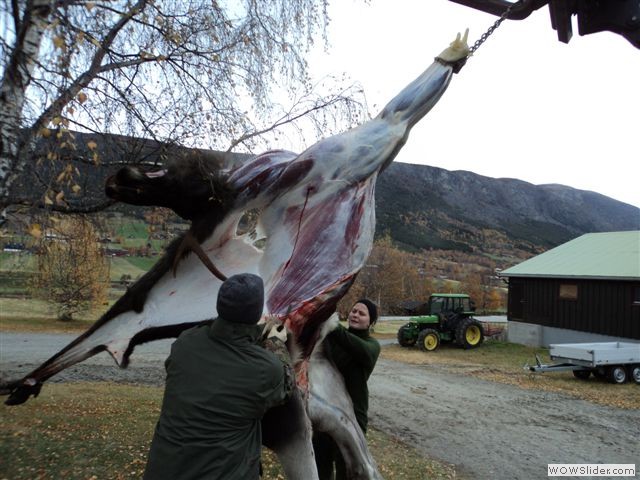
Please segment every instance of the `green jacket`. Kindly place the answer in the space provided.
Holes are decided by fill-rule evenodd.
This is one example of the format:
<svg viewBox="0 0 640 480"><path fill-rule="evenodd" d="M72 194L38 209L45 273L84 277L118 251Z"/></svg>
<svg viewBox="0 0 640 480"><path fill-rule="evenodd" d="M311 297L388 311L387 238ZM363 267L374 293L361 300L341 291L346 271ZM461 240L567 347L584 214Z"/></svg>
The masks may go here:
<svg viewBox="0 0 640 480"><path fill-rule="evenodd" d="M165 365L167 376L162 408L153 439L144 478L148 480L176 480L199 479L247 480L258 479L261 448L261 419L268 409L285 401L290 391L285 378L285 366L275 355L256 344L261 332L260 326L228 322L218 317L211 325L200 326L184 331L174 343Z"/></svg>
<svg viewBox="0 0 640 480"><path fill-rule="evenodd" d="M328 335L325 344L329 355L344 378L347 390L353 402L355 415L358 423L365 433L368 422L368 401L369 393L367 383L368 379L374 368L380 352L380 346L377 340L371 337L368 330L348 330L341 326Z"/></svg>

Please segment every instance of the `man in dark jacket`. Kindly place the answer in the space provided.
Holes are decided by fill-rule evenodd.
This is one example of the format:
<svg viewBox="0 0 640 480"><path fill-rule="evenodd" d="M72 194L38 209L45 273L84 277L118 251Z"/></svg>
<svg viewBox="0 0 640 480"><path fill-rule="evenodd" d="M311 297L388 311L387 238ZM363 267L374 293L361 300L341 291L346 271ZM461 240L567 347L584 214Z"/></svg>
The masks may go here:
<svg viewBox="0 0 640 480"><path fill-rule="evenodd" d="M377 320L377 306L368 299L360 299L353 306L348 316L348 330L341 326L331 332L324 341L324 346L327 357L331 359L344 379L347 392L352 401L357 422L365 434L368 422L368 407L369 393L367 383L368 379L374 368L380 352L380 346L377 340L370 336L370 328ZM332 438L326 433L318 432L314 434L313 443L320 480L329 480L334 478L338 480L346 479L345 465L339 450ZM335 465L335 478L333 471Z"/></svg>
<svg viewBox="0 0 640 480"><path fill-rule="evenodd" d="M290 359L284 362L258 343L261 337L263 326L256 324L262 315L264 298L263 283L259 276L248 274L239 274L231 277L222 284L217 299L218 318L211 323L190 329L182 333L172 346L171 353L165 364L167 373L165 392L160 416L152 442L144 478L148 480L176 480L199 479L250 480L259 478L261 442L261 419L267 410L286 401L294 387ZM275 328L267 334L270 346L283 347L287 332L281 327ZM279 348L278 355L282 357L287 348Z"/></svg>

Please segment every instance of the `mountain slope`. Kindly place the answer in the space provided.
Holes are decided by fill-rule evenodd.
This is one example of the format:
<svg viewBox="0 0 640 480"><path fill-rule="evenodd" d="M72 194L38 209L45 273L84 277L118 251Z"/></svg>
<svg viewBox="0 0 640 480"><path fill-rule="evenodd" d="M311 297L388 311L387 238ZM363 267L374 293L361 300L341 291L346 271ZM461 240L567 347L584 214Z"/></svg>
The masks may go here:
<svg viewBox="0 0 640 480"><path fill-rule="evenodd" d="M532 253L552 247L588 232L635 230L640 229L640 209L596 193L559 185L534 185L520 180L491 178L465 171L450 171L434 167L401 163L395 163L379 176L376 193L378 233L388 232L399 245L412 250L431 249L450 249L466 251L486 250L488 238L501 238L512 246Z"/></svg>
<svg viewBox="0 0 640 480"><path fill-rule="evenodd" d="M376 189L377 235L389 234L397 245L410 251L433 250L457 251L495 257L524 258L558 245L584 233L607 231L640 230L640 209L596 193L558 185L535 185L515 179L485 177L468 171L451 171L434 167L395 162L379 176ZM36 171L25 171L18 180L16 191L22 203L40 200L47 189L51 188L49 196L54 198L58 175L72 164L77 174L72 181L81 187L78 194L67 191L66 199L72 207L82 207L106 201L104 186L107 177L129 162L160 166L188 157L223 167L245 160L246 155L191 149L137 138L73 132L72 141L43 140L38 147L41 158L34 166ZM127 213L141 215L140 207L122 206L115 207Z"/></svg>

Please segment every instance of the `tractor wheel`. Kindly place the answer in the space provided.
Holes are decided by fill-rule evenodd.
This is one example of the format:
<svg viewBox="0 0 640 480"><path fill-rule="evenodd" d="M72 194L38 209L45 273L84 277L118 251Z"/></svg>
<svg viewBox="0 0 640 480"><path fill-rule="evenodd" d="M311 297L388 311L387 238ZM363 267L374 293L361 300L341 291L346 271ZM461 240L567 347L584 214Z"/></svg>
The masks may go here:
<svg viewBox="0 0 640 480"><path fill-rule="evenodd" d="M479 321L478 321L470 317L462 320L458 325L455 333L456 343L463 348L468 349L476 347L482 343L484 339L484 334L482 326Z"/></svg>
<svg viewBox="0 0 640 480"><path fill-rule="evenodd" d="M633 380L636 384L640 384L640 364L633 364L628 367L630 380Z"/></svg>
<svg viewBox="0 0 640 480"><path fill-rule="evenodd" d="M433 351L437 349L440 343L440 337L437 331L433 329L423 329L418 336L418 344L421 350L429 352Z"/></svg>
<svg viewBox="0 0 640 480"><path fill-rule="evenodd" d="M586 380L590 378L591 372L590 370L573 370L572 372L575 378L583 380Z"/></svg>
<svg viewBox="0 0 640 480"><path fill-rule="evenodd" d="M621 384L625 383L627 379L627 374L626 370L624 366L614 366L616 365L607 367L606 372L607 378L610 383Z"/></svg>
<svg viewBox="0 0 640 480"><path fill-rule="evenodd" d="M415 345L416 341L416 337L413 334L413 329L411 328L411 324L405 324L398 329L397 335L397 339L400 346L405 347L409 347Z"/></svg>

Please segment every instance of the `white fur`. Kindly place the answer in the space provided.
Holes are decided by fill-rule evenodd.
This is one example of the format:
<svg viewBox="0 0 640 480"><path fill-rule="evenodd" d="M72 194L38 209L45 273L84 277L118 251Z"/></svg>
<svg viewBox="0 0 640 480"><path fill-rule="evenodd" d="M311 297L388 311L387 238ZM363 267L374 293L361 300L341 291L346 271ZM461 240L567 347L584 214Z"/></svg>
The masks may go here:
<svg viewBox="0 0 640 480"><path fill-rule="evenodd" d="M329 333L339 327L340 323L339 315L335 312L329 319L325 321L321 328L319 335L318 342L316 343L320 344Z"/></svg>

